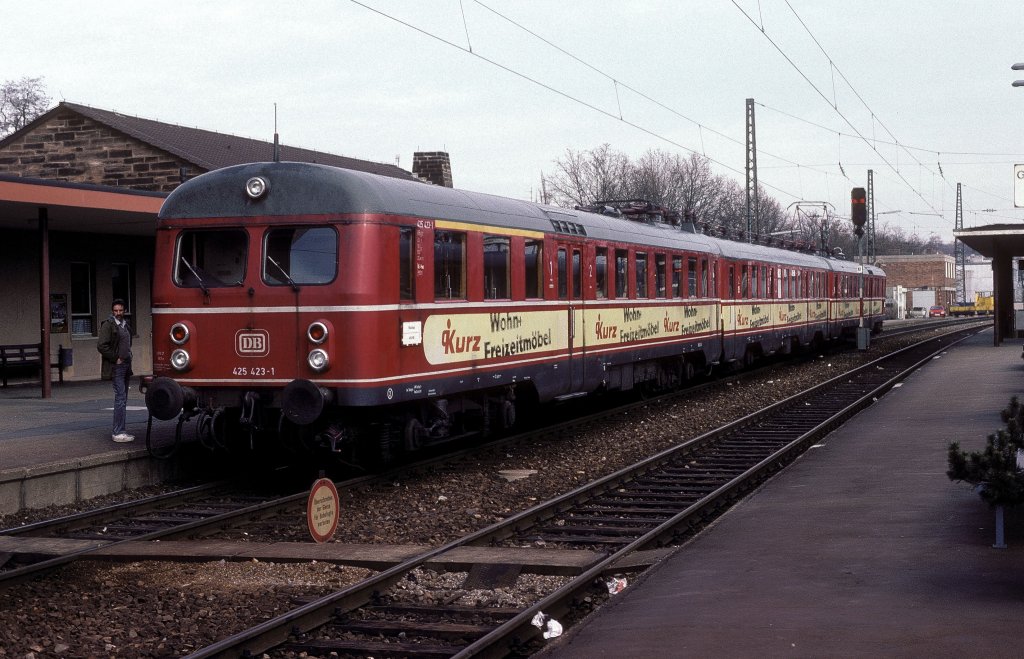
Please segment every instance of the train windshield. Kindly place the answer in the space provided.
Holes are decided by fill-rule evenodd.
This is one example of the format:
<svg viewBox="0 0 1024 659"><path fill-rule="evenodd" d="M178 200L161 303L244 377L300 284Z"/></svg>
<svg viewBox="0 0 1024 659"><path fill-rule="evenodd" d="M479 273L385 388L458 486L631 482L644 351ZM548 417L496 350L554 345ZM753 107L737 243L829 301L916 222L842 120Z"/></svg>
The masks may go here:
<svg viewBox="0 0 1024 659"><path fill-rule="evenodd" d="M240 286L244 280L248 241L247 234L241 229L229 230L205 230L183 231L179 236L174 278L176 284L183 287L207 289L217 287Z"/></svg>
<svg viewBox="0 0 1024 659"><path fill-rule="evenodd" d="M283 227L269 230L266 235L263 268L263 279L269 285L327 284L334 280L337 271L338 253L338 241L335 228L327 226L315 227Z"/></svg>

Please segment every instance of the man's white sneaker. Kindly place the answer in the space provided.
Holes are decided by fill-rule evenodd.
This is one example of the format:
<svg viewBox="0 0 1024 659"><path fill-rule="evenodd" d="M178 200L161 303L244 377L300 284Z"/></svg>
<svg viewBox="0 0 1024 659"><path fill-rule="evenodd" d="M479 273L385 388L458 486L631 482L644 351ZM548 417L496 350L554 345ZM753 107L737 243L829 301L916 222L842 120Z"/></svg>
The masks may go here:
<svg viewBox="0 0 1024 659"><path fill-rule="evenodd" d="M113 441L120 443L130 442L134 440L134 436L126 433L121 433L112 436Z"/></svg>

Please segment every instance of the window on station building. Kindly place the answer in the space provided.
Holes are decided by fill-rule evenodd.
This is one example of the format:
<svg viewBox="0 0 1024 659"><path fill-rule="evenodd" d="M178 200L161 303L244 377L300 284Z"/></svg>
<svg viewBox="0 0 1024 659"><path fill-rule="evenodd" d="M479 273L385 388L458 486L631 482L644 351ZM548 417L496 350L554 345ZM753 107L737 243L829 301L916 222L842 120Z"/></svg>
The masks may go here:
<svg viewBox="0 0 1024 659"><path fill-rule="evenodd" d="M604 247L597 247L595 253L595 294L598 299L603 299L607 298L608 288L608 250Z"/></svg>
<svg viewBox="0 0 1024 659"><path fill-rule="evenodd" d="M626 298L628 295L628 254L627 250L615 250L615 280L616 298Z"/></svg>
<svg viewBox="0 0 1024 659"><path fill-rule="evenodd" d="M525 276L525 297L529 299L534 299L541 298L543 289L542 282L543 278L542 249L542 240L526 239L524 246Z"/></svg>
<svg viewBox="0 0 1024 659"><path fill-rule="evenodd" d="M434 233L434 287L436 300L457 299L466 299L466 233L440 230Z"/></svg>
<svg viewBox="0 0 1024 659"><path fill-rule="evenodd" d="M72 262L70 274L71 284L71 334L82 336L90 336L95 334L96 317L95 308L94 268L91 262Z"/></svg>
<svg viewBox="0 0 1024 659"><path fill-rule="evenodd" d="M415 235L413 227L400 227L399 232L399 299L404 300L415 300L415 284L414 247Z"/></svg>
<svg viewBox="0 0 1024 659"><path fill-rule="evenodd" d="M485 235L483 242L484 278L484 299L507 299L511 297L510 292L510 241L508 237Z"/></svg>
<svg viewBox="0 0 1024 659"><path fill-rule="evenodd" d="M179 235L174 270L174 281L176 285L186 288L210 288L238 286L244 281L246 274L246 263L248 251L248 236L243 229L217 229L215 230L185 230Z"/></svg>
<svg viewBox="0 0 1024 659"><path fill-rule="evenodd" d="M646 253L641 252L636 254L635 259L636 287L636 298L648 298L648 257Z"/></svg>

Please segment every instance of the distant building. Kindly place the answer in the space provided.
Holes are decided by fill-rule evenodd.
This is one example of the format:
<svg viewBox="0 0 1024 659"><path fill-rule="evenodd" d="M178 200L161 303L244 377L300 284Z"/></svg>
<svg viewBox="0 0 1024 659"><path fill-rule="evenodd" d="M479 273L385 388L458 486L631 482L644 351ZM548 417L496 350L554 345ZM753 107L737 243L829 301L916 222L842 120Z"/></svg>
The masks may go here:
<svg viewBox="0 0 1024 659"><path fill-rule="evenodd" d="M887 288L892 289L898 286L904 289L906 298L896 306L908 308L913 307L914 291L934 291L934 303L948 307L953 303L956 293L955 267L956 262L954 257L943 254L927 254L925 255L885 255L876 257L876 265L885 271Z"/></svg>
<svg viewBox="0 0 1024 659"><path fill-rule="evenodd" d="M151 316L150 283L156 214L163 197L185 180L209 171L242 163L274 160L274 143L166 123L72 103L63 102L0 142L0 227L4 238L0 243L0 282L0 344L40 343L40 307L47 304L54 315L63 315L61 322L50 321L50 351L55 357L59 347L73 348L73 366L65 371L66 379L92 379L100 374L95 334L115 297L125 298L135 332L135 372L148 374L153 366L150 351ZM414 153L414 174L396 166L280 144L279 160L317 163L452 187L451 167L447 152ZM43 245L48 256L47 277L42 276Z"/></svg>

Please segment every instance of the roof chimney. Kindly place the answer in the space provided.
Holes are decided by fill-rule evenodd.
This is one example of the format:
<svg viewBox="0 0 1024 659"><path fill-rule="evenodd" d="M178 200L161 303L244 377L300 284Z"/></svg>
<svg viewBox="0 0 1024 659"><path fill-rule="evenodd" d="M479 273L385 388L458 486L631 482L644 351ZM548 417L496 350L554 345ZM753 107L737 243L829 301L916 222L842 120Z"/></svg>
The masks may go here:
<svg viewBox="0 0 1024 659"><path fill-rule="evenodd" d="M417 176L433 184L445 187L452 188L453 186L449 153L441 151L433 152L415 152L413 156L412 173Z"/></svg>

